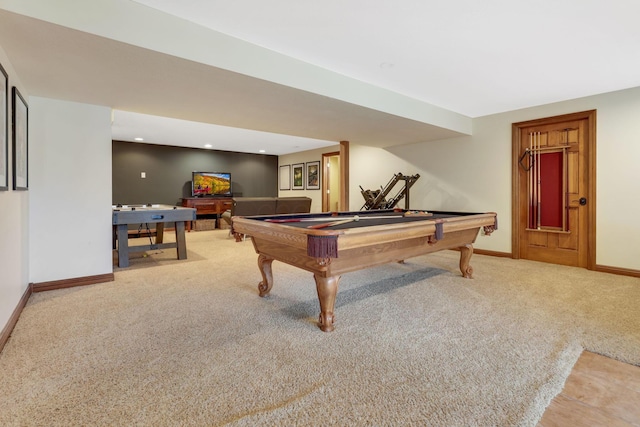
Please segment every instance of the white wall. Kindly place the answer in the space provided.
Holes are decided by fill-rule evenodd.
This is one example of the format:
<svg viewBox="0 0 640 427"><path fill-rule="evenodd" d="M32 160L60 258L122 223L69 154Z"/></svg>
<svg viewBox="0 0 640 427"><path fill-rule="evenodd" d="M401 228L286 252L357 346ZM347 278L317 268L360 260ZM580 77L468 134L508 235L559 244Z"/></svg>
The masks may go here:
<svg viewBox="0 0 640 427"><path fill-rule="evenodd" d="M306 165L307 162L320 161L320 165L322 170L322 155L325 153L339 152L340 146L338 145L319 149L311 150L280 156L278 161L279 166L288 165L299 164L301 163ZM309 197L312 199L311 212L322 212L322 197L321 190L308 190L278 190L278 197Z"/></svg>
<svg viewBox="0 0 640 427"><path fill-rule="evenodd" d="M112 169L111 154L111 112L110 108L35 97L30 98L30 208L29 212L30 224L29 254L30 264L30 281L36 283L112 273L111 228Z"/></svg>
<svg viewBox="0 0 640 427"><path fill-rule="evenodd" d="M640 248L636 241L640 233L640 224L635 217L640 208L639 190L640 168L637 164L640 157L640 87L626 90L473 119L473 136L394 147L387 150L351 145L350 158L351 208L357 208L356 201L361 203L359 184L366 189L385 185L394 173L414 174L418 173L422 176L411 189L411 209L478 211L494 211L498 213L500 229L490 237L480 236L475 244L478 248L511 253L511 178L512 172L511 123L589 110L597 109L596 190L596 263L600 265L640 270Z"/></svg>
<svg viewBox="0 0 640 427"><path fill-rule="evenodd" d="M4 328L28 287L29 279L28 273L29 269L28 246L29 226L28 221L29 199L29 191L12 191L12 160L11 137L12 133L11 124L11 87L15 85L28 103L28 96L17 76L3 49L0 46L0 62L9 76L9 89L8 134L8 157L9 191L0 191L0 331Z"/></svg>

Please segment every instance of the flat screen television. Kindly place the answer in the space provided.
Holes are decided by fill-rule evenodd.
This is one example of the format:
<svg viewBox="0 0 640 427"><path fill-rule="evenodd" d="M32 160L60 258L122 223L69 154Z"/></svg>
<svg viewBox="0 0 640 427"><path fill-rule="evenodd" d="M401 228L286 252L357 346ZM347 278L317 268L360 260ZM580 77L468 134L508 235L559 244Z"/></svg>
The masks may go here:
<svg viewBox="0 0 640 427"><path fill-rule="evenodd" d="M209 196L232 196L232 187L231 174L227 172L192 172L192 197Z"/></svg>

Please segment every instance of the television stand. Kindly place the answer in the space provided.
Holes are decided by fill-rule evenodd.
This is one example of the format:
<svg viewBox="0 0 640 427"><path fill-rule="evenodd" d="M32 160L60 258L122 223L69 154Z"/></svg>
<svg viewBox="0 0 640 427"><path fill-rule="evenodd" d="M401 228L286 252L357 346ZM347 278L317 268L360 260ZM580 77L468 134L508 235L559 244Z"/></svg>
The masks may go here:
<svg viewBox="0 0 640 427"><path fill-rule="evenodd" d="M197 220L197 216L206 215L215 215L218 220L220 215L232 207L232 197L189 197L187 198L182 198L182 207L196 208L196 222ZM187 231L190 232L192 228L192 221L186 221Z"/></svg>

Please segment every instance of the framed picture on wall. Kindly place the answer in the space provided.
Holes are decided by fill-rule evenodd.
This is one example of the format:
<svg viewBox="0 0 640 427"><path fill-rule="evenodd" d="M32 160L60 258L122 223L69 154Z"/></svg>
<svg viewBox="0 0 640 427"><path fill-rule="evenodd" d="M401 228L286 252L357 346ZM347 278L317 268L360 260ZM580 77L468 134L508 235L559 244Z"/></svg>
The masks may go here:
<svg viewBox="0 0 640 427"><path fill-rule="evenodd" d="M316 190L320 189L320 161L316 161L312 162L306 162L306 178L305 180L306 184L306 188L310 190Z"/></svg>
<svg viewBox="0 0 640 427"><path fill-rule="evenodd" d="M291 188L294 190L304 190L304 163L300 163L298 164L293 164L292 167L292 175L291 173L292 184Z"/></svg>
<svg viewBox="0 0 640 427"><path fill-rule="evenodd" d="M8 178L9 180L8 169L8 75L0 63L0 191L5 191L9 189Z"/></svg>
<svg viewBox="0 0 640 427"><path fill-rule="evenodd" d="M290 174L291 166L289 165L282 165L279 169L279 189L282 190L290 190L291 188L291 179Z"/></svg>
<svg viewBox="0 0 640 427"><path fill-rule="evenodd" d="M18 90L14 85L12 95L12 105L13 109L12 113L13 143L13 190L28 190L28 106Z"/></svg>

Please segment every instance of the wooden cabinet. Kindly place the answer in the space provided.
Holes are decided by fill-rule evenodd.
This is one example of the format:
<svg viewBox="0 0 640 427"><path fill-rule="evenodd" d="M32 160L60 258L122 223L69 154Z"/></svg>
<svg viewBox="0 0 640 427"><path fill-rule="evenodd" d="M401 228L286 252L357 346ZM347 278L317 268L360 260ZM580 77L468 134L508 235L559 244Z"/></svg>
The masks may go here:
<svg viewBox="0 0 640 427"><path fill-rule="evenodd" d="M182 199L182 207L196 208L196 216L207 215L215 215L217 219L223 213L232 207L232 198L228 197L191 197ZM192 222L187 222L187 231L190 231L192 227Z"/></svg>

